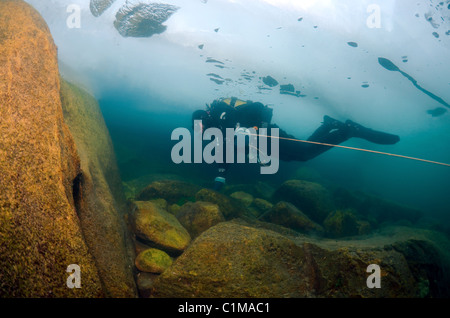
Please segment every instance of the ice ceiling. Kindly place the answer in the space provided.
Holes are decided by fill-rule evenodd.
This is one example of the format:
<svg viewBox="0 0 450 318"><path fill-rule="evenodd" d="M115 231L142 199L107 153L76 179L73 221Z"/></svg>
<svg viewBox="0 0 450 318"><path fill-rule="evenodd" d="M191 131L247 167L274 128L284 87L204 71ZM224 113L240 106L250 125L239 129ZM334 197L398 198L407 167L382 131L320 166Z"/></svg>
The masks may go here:
<svg viewBox="0 0 450 318"><path fill-rule="evenodd" d="M389 59L403 72L411 76L422 87L444 101L450 102L450 1L410 0L183 0L152 1L99 0L26 0L43 14L58 45L61 68L65 76L75 78L99 97L109 88L129 86L183 107L196 108L220 96L232 96L261 101L275 107L275 118L293 127L298 123L298 118L292 118L293 111L305 119L305 129L309 131L319 122L325 113L339 117L374 123L380 129L389 128L396 124L399 130L412 131L431 124L431 120L449 121L446 106L419 90L399 72L390 72L379 64L379 57ZM277 86L267 85L268 76L277 81ZM80 25L72 27L75 20Z"/></svg>

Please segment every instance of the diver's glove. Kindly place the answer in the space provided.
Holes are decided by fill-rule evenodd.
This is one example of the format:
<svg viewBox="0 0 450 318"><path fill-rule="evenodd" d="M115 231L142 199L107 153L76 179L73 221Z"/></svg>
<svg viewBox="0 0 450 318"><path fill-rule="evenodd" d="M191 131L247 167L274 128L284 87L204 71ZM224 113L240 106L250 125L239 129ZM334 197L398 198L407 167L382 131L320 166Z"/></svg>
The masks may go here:
<svg viewBox="0 0 450 318"><path fill-rule="evenodd" d="M214 183L213 190L218 191L220 191L223 187L224 186L226 181L225 178L221 177L216 177L214 181Z"/></svg>

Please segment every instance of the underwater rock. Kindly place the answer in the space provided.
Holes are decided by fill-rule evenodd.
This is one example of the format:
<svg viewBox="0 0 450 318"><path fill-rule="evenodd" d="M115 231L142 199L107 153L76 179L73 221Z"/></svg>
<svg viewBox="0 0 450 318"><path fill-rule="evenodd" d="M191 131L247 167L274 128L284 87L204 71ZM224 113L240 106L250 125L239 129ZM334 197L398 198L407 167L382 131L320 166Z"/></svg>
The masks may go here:
<svg viewBox="0 0 450 318"><path fill-rule="evenodd" d="M357 221L357 219L352 210L338 210L329 214L327 218L324 221L324 226L326 230L328 236L333 237L340 237L351 236L359 234L359 227Z"/></svg>
<svg viewBox="0 0 450 318"><path fill-rule="evenodd" d="M252 203L250 207L254 208L258 211L257 216L259 216L271 210L273 206L274 205L266 200L259 198L255 198Z"/></svg>
<svg viewBox="0 0 450 318"><path fill-rule="evenodd" d="M148 273L144 272L139 272L137 275L136 282L140 297L144 298L148 298L149 297L154 284L154 282L159 275L157 274Z"/></svg>
<svg viewBox="0 0 450 318"><path fill-rule="evenodd" d="M270 76L267 76L262 78L263 83L269 86L270 87L274 87L278 85L279 83L274 78Z"/></svg>
<svg viewBox="0 0 450 318"><path fill-rule="evenodd" d="M443 262L441 254L435 246L434 244L428 241L411 238L407 241L397 242L385 248L389 250L392 249L402 254L408 263L409 265L409 269L414 277L415 281L419 282L418 286L417 297L440 297L439 295L450 294L450 284L444 284L442 283L448 280L448 274L443 271L442 268Z"/></svg>
<svg viewBox="0 0 450 318"><path fill-rule="evenodd" d="M293 205L287 202L280 201L269 211L263 215L259 219L262 221L268 222L280 225L294 230L298 232L309 232L313 231L320 234L324 232L322 227L316 223L312 221L304 214Z"/></svg>
<svg viewBox="0 0 450 318"><path fill-rule="evenodd" d="M249 211L236 199L232 198L213 190L205 188L199 191L195 196L196 201L204 201L213 203L218 205L220 210L223 215L227 220L242 215Z"/></svg>
<svg viewBox="0 0 450 318"><path fill-rule="evenodd" d="M114 22L114 26L123 37L150 37L155 34L163 33L167 27L161 23L163 23L174 13L180 8L173 5L162 3L140 3L134 4L127 1L122 8L120 8L116 15L116 19Z"/></svg>
<svg viewBox="0 0 450 318"><path fill-rule="evenodd" d="M435 38L439 38L439 34L437 32L433 32L432 34Z"/></svg>
<svg viewBox="0 0 450 318"><path fill-rule="evenodd" d="M250 206L254 199L252 195L243 191L239 191L232 193L230 196L235 199L239 201L245 206L247 207Z"/></svg>
<svg viewBox="0 0 450 318"><path fill-rule="evenodd" d="M91 0L90 3L90 10L93 16L98 17L110 7L116 0Z"/></svg>
<svg viewBox="0 0 450 318"><path fill-rule="evenodd" d="M188 232L180 223L175 216L162 209L157 205L152 202L146 201L134 201L132 208L131 221L134 232L138 238L144 241L149 245L167 252L175 254L179 254L187 247L190 242L191 238Z"/></svg>
<svg viewBox="0 0 450 318"><path fill-rule="evenodd" d="M156 181L152 183L148 186L137 196L137 200L142 201L147 201L153 199L164 199L170 204L176 203L179 205L181 205L187 201L193 201L195 194L202 188L196 185L182 181L172 180L163 180L161 181Z"/></svg>
<svg viewBox="0 0 450 318"><path fill-rule="evenodd" d="M333 191L333 198L337 209L353 209L363 218L369 221L371 226L375 227L384 222L393 222L401 220L406 220L414 223L422 217L422 212L416 209L405 206L358 191L351 191L343 188L339 188Z"/></svg>
<svg viewBox="0 0 450 318"><path fill-rule="evenodd" d="M193 243L173 264L170 268L156 279L152 292L152 297L248 297L279 297L283 295L291 296L298 295L298 283L304 281L301 270L295 271L291 269L301 269L302 257L302 248L298 247L290 240L274 232L256 229L231 222L223 222L209 229L196 239Z"/></svg>
<svg viewBox="0 0 450 318"><path fill-rule="evenodd" d="M144 251L143 251L136 257L135 264L137 269L143 272L158 274L163 273L166 269L172 265L172 260L170 256L166 253L158 249L150 248Z"/></svg>
<svg viewBox="0 0 450 318"><path fill-rule="evenodd" d="M218 205L208 202L198 201L194 203L190 202L185 203L179 210L176 215L177 218L180 222L188 231L192 238L196 237L211 227L221 222L224 222L225 220L220 210Z"/></svg>
<svg viewBox="0 0 450 318"><path fill-rule="evenodd" d="M132 249L131 237L127 235L127 229L123 217L126 210L126 205L120 177L112 142L97 101L89 93L62 79L60 93L64 118L73 136L80 159L80 174L74 199L86 242L97 263L99 273L109 294L116 297L131 297L138 296L131 268L134 260L134 255L128 255Z"/></svg>
<svg viewBox="0 0 450 318"><path fill-rule="evenodd" d="M331 194L328 190L318 183L300 180L288 180L279 187L274 194L274 201L286 201L292 203L312 220L318 223L322 223L323 221L334 208Z"/></svg>
<svg viewBox="0 0 450 318"><path fill-rule="evenodd" d="M265 229L252 227L252 224L232 221L220 223L201 234L171 266L154 281L151 297L202 298L272 298L327 297L331 298L354 297L362 298L449 297L450 279L448 273L448 251L436 249L441 240L448 246L448 239L441 235L439 240L429 241L435 235L425 231L396 228L360 241L317 240L303 236L287 236ZM366 282L368 265L375 263L381 267L382 288L367 288ZM422 239L410 240L418 234Z"/></svg>
<svg viewBox="0 0 450 318"><path fill-rule="evenodd" d="M59 89L60 83L57 56L57 50L47 24L35 9L23 1L0 1L0 172L0 298L43 297L101 297L106 295L93 255L85 241L76 208L77 188L80 172L80 161L73 137L64 121ZM82 288L69 289L65 283L69 275L66 271L69 264L82 264Z"/></svg>
<svg viewBox="0 0 450 318"><path fill-rule="evenodd" d="M427 111L428 114L432 115L432 117L437 117L441 116L447 112L447 110L446 109L441 107L436 107L438 108L432 109Z"/></svg>

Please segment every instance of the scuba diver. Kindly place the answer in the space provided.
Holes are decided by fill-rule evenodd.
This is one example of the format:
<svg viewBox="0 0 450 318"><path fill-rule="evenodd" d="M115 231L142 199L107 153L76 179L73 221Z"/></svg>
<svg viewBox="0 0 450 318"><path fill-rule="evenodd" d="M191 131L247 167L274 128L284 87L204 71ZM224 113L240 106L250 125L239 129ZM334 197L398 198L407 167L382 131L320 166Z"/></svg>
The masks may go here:
<svg viewBox="0 0 450 318"><path fill-rule="evenodd" d="M192 123L197 122L201 120L201 131L214 127L219 129L224 133L227 128L238 129L244 127L250 127L256 129L257 132L259 128L279 128L279 159L286 161L307 161L314 158L333 147L318 144L301 142L295 142L296 138L278 127L276 124L271 124L272 114L273 110L267 106L259 102L245 101L233 97L231 98L220 98L207 105L207 109L194 111L192 115ZM307 141L327 144L338 145L346 141L351 138L361 138L377 144L390 145L395 144L400 140L399 136L367 128L348 119L345 123L325 115L321 126L317 128ZM225 163L218 163L218 174L214 181L214 190L219 191L225 184L229 164Z"/></svg>

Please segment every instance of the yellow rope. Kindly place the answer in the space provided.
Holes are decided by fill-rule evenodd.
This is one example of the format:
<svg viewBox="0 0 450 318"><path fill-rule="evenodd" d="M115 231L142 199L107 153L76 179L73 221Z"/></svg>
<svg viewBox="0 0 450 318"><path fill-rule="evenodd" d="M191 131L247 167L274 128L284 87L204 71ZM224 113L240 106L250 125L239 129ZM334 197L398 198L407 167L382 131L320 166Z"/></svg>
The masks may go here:
<svg viewBox="0 0 450 318"><path fill-rule="evenodd" d="M450 164L418 158L390 153L371 150L359 148L345 146L332 144L323 143L319 142L309 141L297 139L281 137L275 137L264 135L253 134L247 133L247 135L252 136L258 136L270 138L275 138L292 141L307 143L320 145L340 148L366 152L371 153L379 154L383 155L397 157L412 160L424 162L439 165L450 167Z"/></svg>

